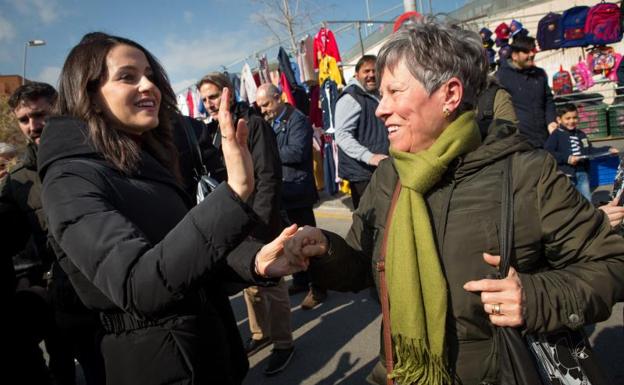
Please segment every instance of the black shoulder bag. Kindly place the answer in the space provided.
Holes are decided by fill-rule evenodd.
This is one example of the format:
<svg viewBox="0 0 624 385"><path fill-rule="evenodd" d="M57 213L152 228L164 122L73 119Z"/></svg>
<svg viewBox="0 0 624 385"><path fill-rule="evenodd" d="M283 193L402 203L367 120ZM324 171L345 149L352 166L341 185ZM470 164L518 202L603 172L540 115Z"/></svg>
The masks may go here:
<svg viewBox="0 0 624 385"><path fill-rule="evenodd" d="M500 369L500 385L607 385L609 382L599 367L595 356L583 331L566 329L549 333L528 334L523 337L518 329L506 327L496 327L496 338L499 349ZM513 238L513 227L514 223L512 181L512 155L504 161L501 212L500 246L501 258L499 269L500 278L506 277L510 268Z"/></svg>
<svg viewBox="0 0 624 385"><path fill-rule="evenodd" d="M218 181L211 177L203 163L200 146L192 126L186 119L180 119L186 135L190 151L193 153L194 163L193 169L194 179L197 183L196 200L198 204L215 189L219 185Z"/></svg>

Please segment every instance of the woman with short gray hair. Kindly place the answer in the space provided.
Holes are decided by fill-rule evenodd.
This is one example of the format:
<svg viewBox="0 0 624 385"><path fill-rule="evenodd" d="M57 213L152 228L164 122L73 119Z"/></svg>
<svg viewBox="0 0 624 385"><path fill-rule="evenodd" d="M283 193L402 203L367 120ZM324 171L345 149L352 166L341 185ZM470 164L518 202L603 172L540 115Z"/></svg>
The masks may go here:
<svg viewBox="0 0 624 385"><path fill-rule="evenodd" d="M388 376L398 384L499 384L500 380L496 327L521 327L528 332L546 332L566 328L576 329L607 318L615 302L624 298L624 239L612 232L605 215L589 204L557 169L556 161L545 152L534 150L510 122L495 120L482 137L474 113L478 95L486 83L487 61L477 34L427 19L396 32L382 48L377 61L382 97L376 114L387 126L391 158L381 162L364 194L346 239L327 231L306 226L287 242L286 250L304 259L309 258L311 277L321 287L343 291L361 290L372 285L387 286L389 313L392 359ZM497 275L501 251L499 232L502 222L501 211L508 207L513 211L512 263L507 276L501 279L485 279ZM512 201L502 208L504 181L511 180ZM368 379L371 383L386 383L385 375L374 377L375 370Z"/></svg>

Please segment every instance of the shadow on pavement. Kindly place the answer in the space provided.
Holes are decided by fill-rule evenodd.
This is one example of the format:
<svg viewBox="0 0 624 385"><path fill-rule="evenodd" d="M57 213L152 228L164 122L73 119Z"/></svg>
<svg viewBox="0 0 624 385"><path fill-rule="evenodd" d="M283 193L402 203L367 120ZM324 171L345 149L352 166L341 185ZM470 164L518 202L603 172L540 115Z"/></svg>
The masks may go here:
<svg viewBox="0 0 624 385"><path fill-rule="evenodd" d="M270 349L266 349L259 360L251 360L253 364L245 380L244 385L311 384L362 384L375 363L379 347L379 339L375 338L371 341L366 341L365 349L375 358L366 363L357 353L353 359L349 344L357 334L370 325L377 319L380 313L379 305L364 291L357 294L330 291L327 300L315 309L303 311L298 307L305 294L291 296L293 334L295 339L295 354L287 369L273 377L265 377L262 372L268 362ZM237 317L239 320L246 316L244 302L240 296L232 299L233 307L243 311L243 317ZM246 320L238 324L244 341L250 336ZM335 367L330 367L333 362Z"/></svg>

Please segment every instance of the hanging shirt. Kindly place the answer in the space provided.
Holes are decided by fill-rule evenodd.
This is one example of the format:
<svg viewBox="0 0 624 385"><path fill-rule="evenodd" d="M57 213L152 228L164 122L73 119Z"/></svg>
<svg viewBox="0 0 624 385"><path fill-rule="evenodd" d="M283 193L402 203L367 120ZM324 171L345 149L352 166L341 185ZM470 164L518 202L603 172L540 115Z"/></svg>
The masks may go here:
<svg viewBox="0 0 624 385"><path fill-rule="evenodd" d="M314 39L314 67L315 69L319 68L320 62L324 57L329 56L333 57L337 64L341 64L341 59L336 40L332 31L326 28L321 28L317 34Z"/></svg>
<svg viewBox="0 0 624 385"><path fill-rule="evenodd" d="M268 60L266 56L267 55L264 55L258 59L259 61L259 69L258 71L260 76L260 80L261 84L271 83Z"/></svg>
<svg viewBox="0 0 624 385"><path fill-rule="evenodd" d="M299 68L301 81L305 83L317 81L315 74L314 59L314 42L311 36L307 35L305 38L300 41L298 49L297 61Z"/></svg>
<svg viewBox="0 0 624 385"><path fill-rule="evenodd" d="M187 92L186 98L186 102L188 107L189 112L188 116L192 118L196 117L195 116L195 105L194 103L191 89L189 88Z"/></svg>
<svg viewBox="0 0 624 385"><path fill-rule="evenodd" d="M255 103L256 99L257 85L254 78L250 68L249 64L245 63L241 71L241 84L240 91L241 99L248 101L249 105Z"/></svg>
<svg viewBox="0 0 624 385"><path fill-rule="evenodd" d="M338 85L343 85L343 80L342 75L336 61L333 57L329 56L325 56L319 63L319 84L323 84L325 80L329 78L333 81Z"/></svg>

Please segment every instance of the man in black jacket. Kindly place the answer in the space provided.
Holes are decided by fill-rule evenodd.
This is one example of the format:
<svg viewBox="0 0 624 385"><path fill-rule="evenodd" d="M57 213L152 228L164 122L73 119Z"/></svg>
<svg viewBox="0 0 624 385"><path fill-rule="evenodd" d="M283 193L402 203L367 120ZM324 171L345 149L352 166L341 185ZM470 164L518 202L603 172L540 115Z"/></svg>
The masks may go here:
<svg viewBox="0 0 624 385"><path fill-rule="evenodd" d="M282 192L281 199L282 211L289 222L302 226L307 225L312 226L316 225L313 209L313 205L318 201L318 197L313 174L312 147L312 140L313 130L307 117L297 109L281 100L281 92L277 87L271 84L264 84L259 87L257 93L257 102L266 120L271 124L277 141L282 168ZM302 289L308 292L301 304L303 310L312 309L326 299L327 291L310 284L307 272L300 272L293 275L293 284L290 291L295 292Z"/></svg>
<svg viewBox="0 0 624 385"><path fill-rule="evenodd" d="M557 127L555 109L552 92L548 84L548 77L543 69L535 66L535 39L527 36L517 36L511 46L511 59L503 60L496 75L502 86L511 94L512 100L519 122L519 129L535 147L542 148L550 133Z"/></svg>
<svg viewBox="0 0 624 385"><path fill-rule="evenodd" d="M269 242L280 233L282 225L280 214L280 201L282 181L282 172L276 140L271 128L254 109L244 102L236 102L232 98L233 114L234 120L245 119L249 130L249 146L254 166L255 191L248 203L258 215L262 223L251 232L251 236L265 243ZM270 375L280 372L289 364L294 351L290 322L290 305L286 294L286 301L273 301L267 304L263 303L258 306L270 306L271 315L280 316L280 325L276 328L271 327L272 337L252 330L252 338L247 342L246 349L248 355L253 354L269 344L273 338L274 348L264 373ZM212 119L199 140L202 150L206 148L206 144L211 143L218 149L221 145L221 136L218 124L218 114L223 88L233 88L227 76L221 73L209 73L196 84L204 105ZM268 292L278 294L286 290L282 279L276 288L268 289ZM257 329L258 324L254 324L251 312L250 317L250 327ZM263 290L252 285L251 290ZM220 175L214 175L218 180ZM260 297L253 296L258 301Z"/></svg>
<svg viewBox="0 0 624 385"><path fill-rule="evenodd" d="M47 119L51 112L57 96L56 90L48 84L32 82L18 88L11 96L8 103L18 121L18 125L27 140L26 152L19 163L3 180L0 186L0 221L4 221L17 215L22 219L16 221L9 237L7 232L2 234L3 258L12 258L17 276L17 290L27 288L33 293L39 293L43 296L40 303L50 300L53 308L49 310L48 321L44 324L42 320L35 320L45 328L42 332L50 358L49 365L56 384L75 384L75 369L74 358L78 359L84 371L87 384L104 384L103 362L96 341L96 335L98 331L96 315L85 308L76 295L68 279L55 261L55 255L48 243L47 224L41 201L41 184L37 172L37 156L39 140ZM48 295L44 289L48 285ZM49 281L44 280L44 273Z"/></svg>

